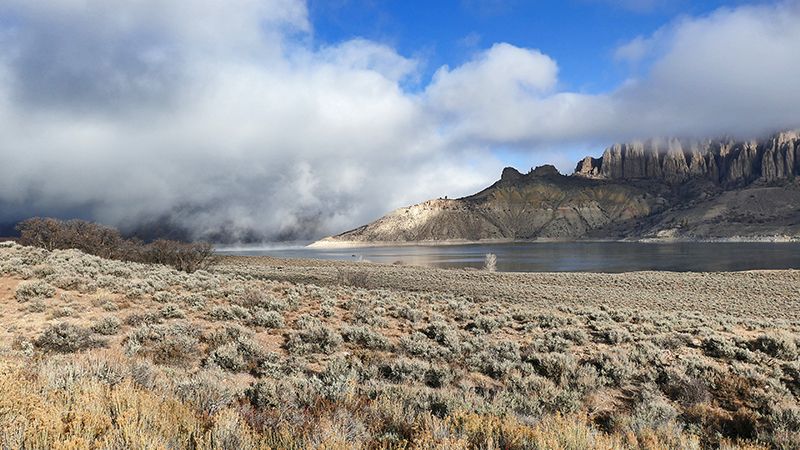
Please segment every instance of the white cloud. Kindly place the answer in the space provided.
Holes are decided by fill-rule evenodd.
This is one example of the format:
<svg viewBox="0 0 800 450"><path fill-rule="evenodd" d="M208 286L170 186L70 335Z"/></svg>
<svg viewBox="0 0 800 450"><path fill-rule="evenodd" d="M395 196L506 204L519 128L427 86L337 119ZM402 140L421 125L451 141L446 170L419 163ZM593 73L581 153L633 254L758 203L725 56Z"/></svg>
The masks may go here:
<svg viewBox="0 0 800 450"><path fill-rule="evenodd" d="M770 6L750 6L733 9L721 9L706 17L681 19L650 37L651 46L659 50L646 78L631 83L614 94L621 118L643 133L688 133L695 134L724 133L734 131L745 134L800 125L800 86L796 81L800 65L800 6L796 1Z"/></svg>
<svg viewBox="0 0 800 450"><path fill-rule="evenodd" d="M555 61L538 52L501 44L477 56L473 61L452 70L445 67L438 72L427 92L431 106L449 120L451 138L462 143L480 141L483 145L512 145L537 149L549 143L645 138L654 135L690 135L713 136L732 133L748 136L773 130L800 126L800 85L796 80L800 67L800 5L795 0L775 5L724 8L704 17L679 19L649 36L640 36L618 48L614 59L630 63L636 75L615 91L597 95L588 95L555 90L558 70ZM521 80L540 80L529 84L540 89L525 89Z"/></svg>
<svg viewBox="0 0 800 450"><path fill-rule="evenodd" d="M36 2L9 0L0 11L0 69L0 210L41 214L62 210L83 210L90 218L117 225L168 215L201 233L252 228L268 236L302 234L317 237L355 227L395 208L434 197L468 195L494 181L503 167L491 151L499 147L547 154L555 148L658 134L713 134L800 125L800 88L795 80L800 67L800 12L797 3L720 10L705 17L683 19L619 47L617 60L648 65L644 73L613 92L593 96L559 90L558 64L540 51L499 42L459 67L442 67L421 95L403 92L402 83L419 78L419 61L403 57L390 47L360 38L315 50L308 43L313 32L302 0L175 1L151 0ZM0 222L23 218L2 215Z"/></svg>
<svg viewBox="0 0 800 450"><path fill-rule="evenodd" d="M513 141L526 137L526 130L535 118L527 115L540 107L541 100L554 91L557 83L558 68L556 62L537 50L519 48L506 43L499 43L480 53L472 60L457 68L442 67L435 74L425 93L430 106L452 122L456 134L462 133L481 139L502 141L507 140Z"/></svg>
<svg viewBox="0 0 800 450"><path fill-rule="evenodd" d="M268 1L122 2L10 3L3 8L16 17L0 48L0 153L0 205L14 205L40 215L57 209L90 208L93 218L115 225L167 214L201 232L252 227L268 236L293 233L300 225L316 236L376 218L398 204L424 200L430 190L446 191L460 183L430 178L430 164L444 164L437 155L427 156L439 140L417 99L403 93L398 83L416 76L417 62L400 56L390 47L359 39L313 51L303 44L304 36L292 37L298 30L309 30L303 1L276 0ZM449 161L454 169L470 161ZM476 171L465 167L465 178Z"/></svg>
<svg viewBox="0 0 800 450"><path fill-rule="evenodd" d="M632 64L637 64L653 53L653 39L646 39L642 36L638 36L638 37L616 49L614 56L615 61L620 62L626 62Z"/></svg>

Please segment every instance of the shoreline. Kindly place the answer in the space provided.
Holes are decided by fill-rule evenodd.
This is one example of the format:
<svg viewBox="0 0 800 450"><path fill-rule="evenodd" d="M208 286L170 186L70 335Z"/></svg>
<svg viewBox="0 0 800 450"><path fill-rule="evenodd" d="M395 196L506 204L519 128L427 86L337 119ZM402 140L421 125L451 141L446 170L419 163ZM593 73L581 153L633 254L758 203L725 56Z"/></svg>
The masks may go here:
<svg viewBox="0 0 800 450"><path fill-rule="evenodd" d="M635 239L575 239L541 238L529 240L496 239L476 240L456 240L404 242L380 241L369 242L355 241L326 241L327 238L309 244L304 248L359 248L382 247L427 246L487 245L498 244L506 244L564 243L632 243L655 244L688 243L793 243L800 242L800 237L796 236L731 236L729 237L685 238L671 237L658 237Z"/></svg>

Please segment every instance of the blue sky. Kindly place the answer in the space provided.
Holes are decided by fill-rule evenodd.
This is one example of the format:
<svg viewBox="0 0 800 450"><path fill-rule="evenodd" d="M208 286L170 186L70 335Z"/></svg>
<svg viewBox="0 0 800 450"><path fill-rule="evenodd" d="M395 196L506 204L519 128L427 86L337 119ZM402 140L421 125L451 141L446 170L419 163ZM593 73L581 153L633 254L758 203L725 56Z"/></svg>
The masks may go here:
<svg viewBox="0 0 800 450"><path fill-rule="evenodd" d="M39 214L81 218L122 226L166 218L203 236L222 231L241 236L254 231L266 239L320 237L353 228L401 207L433 198L470 195L495 181L506 164L523 170L549 162L568 175L585 155L599 156L613 142L661 136L715 137L724 134L746 139L800 126L800 1L574 0L551 2L528 0L397 1L381 0L103 0L53 1L5 0L0 9L0 224Z"/></svg>
<svg viewBox="0 0 800 450"><path fill-rule="evenodd" d="M702 16L723 7L771 3L763 1L628 1L576 0L554 1L532 0L466 0L432 1L346 0L327 1L313 0L309 2L309 17L314 28L314 45L323 46L358 38L364 38L390 45L405 57L424 59L424 66L419 84L409 86L410 89L424 87L435 70L443 65L458 66L469 60L476 52L499 42L507 42L516 46L540 50L558 61L562 89L599 94L613 89L628 78L630 67L614 60L617 47L638 37L649 35L677 18Z"/></svg>

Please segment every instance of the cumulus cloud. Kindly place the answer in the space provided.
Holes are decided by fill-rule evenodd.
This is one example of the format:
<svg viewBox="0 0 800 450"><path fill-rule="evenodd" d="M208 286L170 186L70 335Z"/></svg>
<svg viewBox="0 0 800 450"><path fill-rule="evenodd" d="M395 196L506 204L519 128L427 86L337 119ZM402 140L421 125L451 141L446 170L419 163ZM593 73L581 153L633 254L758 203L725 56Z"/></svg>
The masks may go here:
<svg viewBox="0 0 800 450"><path fill-rule="evenodd" d="M460 187L465 195L486 177L468 166L476 159L448 160L432 152L441 142L418 100L400 90L399 83L417 76L417 62L403 57L387 46L359 39L312 51L305 43L311 31L304 2L292 0L250 1L84 1L66 2L9 2L2 11L11 23L0 36L0 132L4 137L0 147L0 206L5 213L0 222L21 219L20 214L81 213L91 219L125 227L167 216L177 225L190 227L199 236L226 233L236 237L254 230L262 238L320 237L377 217L393 207L426 199L432 192L446 194ZM463 170L457 181L430 176L447 163L448 170Z"/></svg>
<svg viewBox="0 0 800 450"><path fill-rule="evenodd" d="M641 36L619 46L614 59L635 66L631 78L617 90L596 95L557 91L557 66L555 61L537 51L500 44L478 55L470 62L456 69L442 68L427 89L430 105L452 124L453 138L465 142L483 141L489 145L514 145L536 149L543 143L587 140L645 138L654 135L713 136L738 133L741 137L800 126L800 85L795 80L800 68L800 4L791 1L779 4L720 9L704 17L679 19L648 36Z"/></svg>
<svg viewBox="0 0 800 450"><path fill-rule="evenodd" d="M558 68L555 61L538 50L519 48L506 43L494 44L490 49L480 53L472 60L457 68L442 67L435 74L425 93L428 104L438 112L453 128L451 133L498 142L519 140L528 137L531 123L536 121L536 117L530 115L545 109L542 99L552 94L557 83Z"/></svg>
<svg viewBox="0 0 800 450"><path fill-rule="evenodd" d="M751 132L800 125L800 88L795 80L800 70L800 11L795 1L769 6L723 9L704 17L680 19L649 36L642 36L620 47L616 60L646 65L642 71L617 90L593 96L561 90L557 61L540 51L498 42L459 67L441 67L421 93L407 93L401 86L420 77L420 61L404 57L389 46L360 38L318 48L309 44L314 31L303 0L74 0L56 3L9 0L0 7L0 212L0 222L58 213L125 227L165 217L201 236L316 238L357 226L396 208L434 197L467 195L493 182L503 165L494 155L497 148L550 154L554 148L661 134L716 134L734 131Z"/></svg>
<svg viewBox="0 0 800 450"><path fill-rule="evenodd" d="M750 6L733 9L721 9L706 17L681 19L653 35L644 46L655 50L654 62L645 78L634 80L613 95L623 113L641 132L682 133L703 134L736 131L744 134L757 133L769 128L777 129L798 126L800 122L800 86L796 81L796 75L800 69L800 53L796 50L800 44L800 4L794 1L771 6Z"/></svg>

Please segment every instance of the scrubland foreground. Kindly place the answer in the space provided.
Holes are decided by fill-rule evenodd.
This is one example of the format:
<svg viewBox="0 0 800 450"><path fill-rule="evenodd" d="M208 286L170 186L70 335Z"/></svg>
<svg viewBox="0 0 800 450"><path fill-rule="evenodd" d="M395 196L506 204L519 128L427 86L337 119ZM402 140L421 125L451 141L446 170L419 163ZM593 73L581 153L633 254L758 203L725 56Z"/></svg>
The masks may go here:
<svg viewBox="0 0 800 450"><path fill-rule="evenodd" d="M0 448L306 449L432 449L800 449L800 271L695 274L661 273L601 274L509 274L356 263L228 257L208 269L188 274L163 266L107 260L72 250L44 250L6 242L0 250Z"/></svg>

